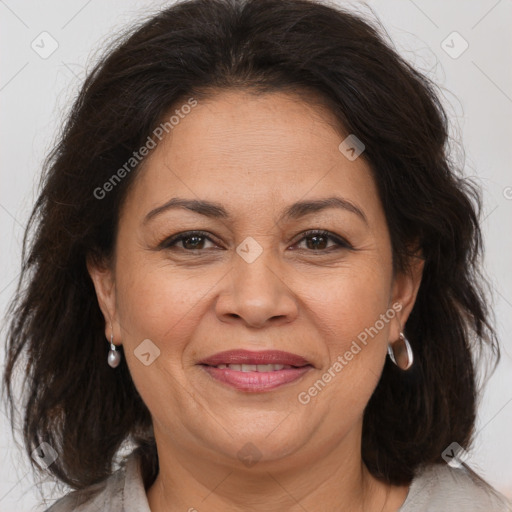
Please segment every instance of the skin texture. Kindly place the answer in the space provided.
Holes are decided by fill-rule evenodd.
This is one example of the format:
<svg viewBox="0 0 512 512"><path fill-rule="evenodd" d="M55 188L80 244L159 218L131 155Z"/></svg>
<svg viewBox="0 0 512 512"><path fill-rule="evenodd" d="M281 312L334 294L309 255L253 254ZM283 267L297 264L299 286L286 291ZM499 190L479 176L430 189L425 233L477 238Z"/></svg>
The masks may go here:
<svg viewBox="0 0 512 512"><path fill-rule="evenodd" d="M327 511L397 511L409 488L389 486L370 476L360 456L363 411L378 382L384 364L388 343L396 340L412 308L421 281L422 263L420 259L409 275L393 275L391 246L386 220L369 168L362 157L350 162L337 148L345 136L330 113L313 101L307 103L288 93L269 93L258 96L245 90L223 91L199 103L150 154L127 197L121 212L114 259L109 266L88 266L106 322L105 334L109 341L112 323L115 344L121 344L135 385L152 415L161 473L147 493L152 512L196 509L200 511ZM279 349L301 355L315 367L298 380L262 394L239 391L213 380L197 362L218 352L238 348L253 350ZM297 399L299 392L308 390L351 345L354 339L399 301L401 309L306 406ZM352 211L330 208L296 219L278 219L283 210L295 202L340 196L363 211L366 222ZM182 208L165 211L144 222L146 214L175 197L213 201L225 207L231 218L215 219ZM250 264L237 254L235 249L250 235L264 251ZM171 235L192 230L205 231L210 239L186 240L165 249L157 246ZM160 355L146 367L133 352L147 338L160 349ZM331 238L303 238L305 230L322 229L348 241L354 249L338 246ZM257 463L249 467L240 461L237 454L248 442L258 448Z"/></svg>

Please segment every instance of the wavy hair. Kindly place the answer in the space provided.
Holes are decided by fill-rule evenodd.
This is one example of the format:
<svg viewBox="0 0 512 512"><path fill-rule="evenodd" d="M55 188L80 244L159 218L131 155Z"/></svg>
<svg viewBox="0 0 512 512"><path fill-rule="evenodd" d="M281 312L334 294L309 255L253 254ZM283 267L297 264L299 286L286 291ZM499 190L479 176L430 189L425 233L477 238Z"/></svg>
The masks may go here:
<svg viewBox="0 0 512 512"><path fill-rule="evenodd" d="M473 356L483 348L499 359L499 348L485 297L486 280L479 271L483 242L479 225L481 202L479 189L449 160L448 119L432 81L401 58L372 23L343 9L310 0L186 0L169 7L136 26L119 38L87 76L55 146L45 162L40 192L27 226L23 243L22 272L9 312L6 367L3 378L12 422L17 402L22 404L24 441L28 455L44 440L59 454L47 471L76 490L103 481L110 475L116 454L125 441L132 440L142 457L145 485L153 481L159 469L150 413L134 386L124 358L115 373L106 363L108 348L104 335L104 321L86 265L87 257L111 259L115 245L119 210L142 164L138 165L109 192L108 199L98 199L96 191L147 141L159 124L183 98L207 99L221 90L239 88L262 94L290 90L307 100L311 91L322 99L347 132L356 134L367 148L362 156L370 166L384 210L391 238L394 272L407 272L413 242L425 260L422 282L405 330L417 360L411 371L402 372L387 360L380 380L364 412L362 457L371 474L392 484L409 483L420 465L441 462L442 451L454 440L467 449L473 437L478 391L477 369ZM20 402L13 386L18 365L26 382Z"/></svg>

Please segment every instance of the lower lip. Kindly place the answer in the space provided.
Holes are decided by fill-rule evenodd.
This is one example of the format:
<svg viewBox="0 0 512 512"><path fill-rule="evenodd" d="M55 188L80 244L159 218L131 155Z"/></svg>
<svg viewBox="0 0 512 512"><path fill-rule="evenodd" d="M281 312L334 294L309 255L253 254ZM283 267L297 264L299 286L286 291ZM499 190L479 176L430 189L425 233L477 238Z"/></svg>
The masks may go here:
<svg viewBox="0 0 512 512"><path fill-rule="evenodd" d="M296 381L306 373L313 368L309 365L303 367L266 372L259 372L253 371L245 372L234 370L228 368L222 369L213 366L201 365L207 373L215 379L239 390L243 391L254 392L269 391L286 384Z"/></svg>

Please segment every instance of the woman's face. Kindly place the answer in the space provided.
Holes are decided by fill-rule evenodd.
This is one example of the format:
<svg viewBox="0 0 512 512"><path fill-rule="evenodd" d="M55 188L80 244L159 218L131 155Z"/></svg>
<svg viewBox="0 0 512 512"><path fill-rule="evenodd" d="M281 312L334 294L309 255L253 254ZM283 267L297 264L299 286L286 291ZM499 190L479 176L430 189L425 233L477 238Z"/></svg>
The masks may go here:
<svg viewBox="0 0 512 512"><path fill-rule="evenodd" d="M393 276L390 240L386 220L369 167L362 158L349 159L338 147L343 140L330 113L282 92L263 95L224 91L192 108L150 154L129 193L120 216L113 273L90 267L104 315L113 322L115 343L121 343L135 385L152 415L157 443L169 449L230 462L247 457L276 464L306 462L348 442L352 447L360 438L363 411L379 379L385 359L388 342L396 341L413 303L419 282L406 276ZM214 368L241 360L221 357L208 366L199 363L212 356L229 350L284 351L301 357L309 364L301 369L272 367L243 367ZM176 199L195 203L188 208L163 206ZM258 362L284 362L273 356ZM197 230L174 242L169 238ZM328 231L327 235L306 233L312 230ZM105 332L110 339L109 321Z"/></svg>

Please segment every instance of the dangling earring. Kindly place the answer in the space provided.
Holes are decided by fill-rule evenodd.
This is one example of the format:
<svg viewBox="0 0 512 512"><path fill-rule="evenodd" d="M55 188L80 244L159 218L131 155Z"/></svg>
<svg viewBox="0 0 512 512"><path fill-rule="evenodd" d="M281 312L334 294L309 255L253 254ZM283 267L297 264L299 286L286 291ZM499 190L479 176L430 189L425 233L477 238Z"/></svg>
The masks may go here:
<svg viewBox="0 0 512 512"><path fill-rule="evenodd" d="M116 368L119 364L121 359L121 355L119 351L116 350L116 346L113 343L113 329L111 332L110 349L107 360L109 365L113 368Z"/></svg>
<svg viewBox="0 0 512 512"><path fill-rule="evenodd" d="M408 340L402 332L400 332L399 339L392 344L388 344L388 354L393 363L403 370L408 370L412 366L414 359L412 349Z"/></svg>

